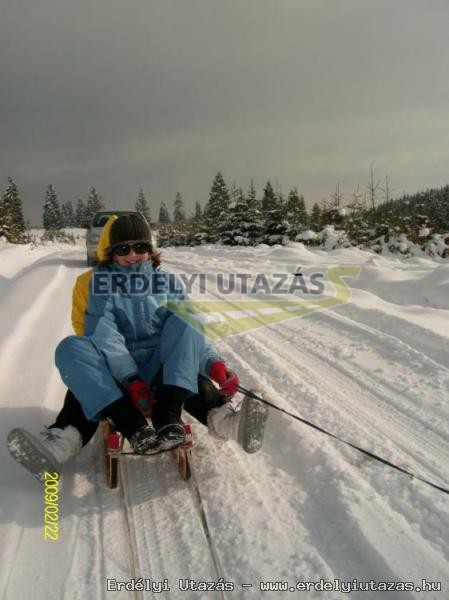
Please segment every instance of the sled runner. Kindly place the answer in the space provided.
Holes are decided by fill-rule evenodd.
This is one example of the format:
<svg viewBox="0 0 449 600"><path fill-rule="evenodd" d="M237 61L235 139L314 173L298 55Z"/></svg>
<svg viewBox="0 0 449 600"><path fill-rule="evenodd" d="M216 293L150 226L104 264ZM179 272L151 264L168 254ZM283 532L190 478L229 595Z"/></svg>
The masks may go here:
<svg viewBox="0 0 449 600"><path fill-rule="evenodd" d="M124 439L122 435L115 430L108 420L104 420L102 424L105 458L106 477L108 488L115 489L118 485L119 463L120 457L129 455L140 456L149 458L156 455L154 454L146 455L124 450ZM179 474L183 480L188 480L191 475L190 461L192 456L193 440L191 425L190 423L183 423L186 439L183 445L177 448L169 450L178 467Z"/></svg>

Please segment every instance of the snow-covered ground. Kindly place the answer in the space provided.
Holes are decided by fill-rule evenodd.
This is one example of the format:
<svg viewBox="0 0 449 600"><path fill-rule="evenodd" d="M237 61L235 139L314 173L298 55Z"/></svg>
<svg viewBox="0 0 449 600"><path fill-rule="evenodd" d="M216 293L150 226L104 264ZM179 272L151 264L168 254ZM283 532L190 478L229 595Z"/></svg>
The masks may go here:
<svg viewBox="0 0 449 600"><path fill-rule="evenodd" d="M53 363L53 351L59 340L70 333L71 290L75 277L86 269L82 240L77 247L53 244L35 249L0 244L0 401L1 411L0 594L1 600L115 598L136 598L131 591L107 591L107 578L128 582L133 573L158 583L167 578L171 591L155 594L144 592L136 597L176 599L221 597L219 593L179 590L178 579L215 581L217 577L190 483L182 482L170 457L128 457L122 468L127 491L128 519L126 523L121 492L106 489L99 436L65 469L60 504L60 534L57 543L43 540L43 489L9 457L4 441L9 430L19 425L36 432L55 418L65 390ZM352 296L350 303L290 319L219 340L217 345L247 387L263 389L268 400L439 484L449 485L449 262L380 256L351 249L326 252L293 244L285 248L235 248L210 246L163 250L163 262L167 269L179 273L294 273L300 265L306 274L328 266L361 265L360 277L350 283ZM218 444L199 423L195 427L198 482L221 574L236 587L225 598L342 598L349 595L344 590L296 592L260 591L260 582L343 582L412 582L419 588L424 580L441 583L441 591L352 591L351 598L448 598L449 588L449 497L376 462L272 409L263 450L255 455L245 455L234 443ZM128 530L136 556L130 561ZM215 289L210 289L208 299L217 299Z"/></svg>

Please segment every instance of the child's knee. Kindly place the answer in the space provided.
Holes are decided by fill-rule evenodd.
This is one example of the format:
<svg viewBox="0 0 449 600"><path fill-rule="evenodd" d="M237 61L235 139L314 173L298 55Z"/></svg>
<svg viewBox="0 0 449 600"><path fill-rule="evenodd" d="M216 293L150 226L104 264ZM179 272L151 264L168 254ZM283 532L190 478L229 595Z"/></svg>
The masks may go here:
<svg viewBox="0 0 449 600"><path fill-rule="evenodd" d="M55 361L57 368L67 360L71 361L76 356L80 354L80 352L85 353L87 346L92 345L89 339L82 336L70 335L61 341L56 348L55 353Z"/></svg>

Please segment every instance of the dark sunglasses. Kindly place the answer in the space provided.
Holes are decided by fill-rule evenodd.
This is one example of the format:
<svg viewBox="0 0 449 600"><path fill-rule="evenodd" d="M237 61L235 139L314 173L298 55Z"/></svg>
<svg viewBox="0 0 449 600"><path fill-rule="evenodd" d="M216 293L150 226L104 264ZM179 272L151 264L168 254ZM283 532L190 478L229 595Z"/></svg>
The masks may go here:
<svg viewBox="0 0 449 600"><path fill-rule="evenodd" d="M132 244L130 243L116 244L118 245L111 247L111 253L120 256L125 256L129 254L132 249L135 253L140 255L151 251L151 244L148 242L137 242Z"/></svg>

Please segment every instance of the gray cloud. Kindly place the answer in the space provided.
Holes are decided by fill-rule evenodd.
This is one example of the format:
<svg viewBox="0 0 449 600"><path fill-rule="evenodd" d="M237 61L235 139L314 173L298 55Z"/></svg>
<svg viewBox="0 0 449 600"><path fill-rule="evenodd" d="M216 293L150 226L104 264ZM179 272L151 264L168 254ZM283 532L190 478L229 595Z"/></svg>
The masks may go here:
<svg viewBox="0 0 449 600"><path fill-rule="evenodd" d="M42 1L0 0L0 176L0 186L12 174L23 191L27 216L38 223L46 185L53 182L62 201L87 195L89 187L95 184L110 206L133 206L139 187L144 187L156 215L161 199L171 203L178 189L190 208L196 200L206 202L213 174L221 168L228 182L236 181L245 188L253 177L260 191L268 178L279 181L285 191L297 184L310 204L329 194L339 179L348 196L357 185L366 183L372 161L380 177L387 172L397 193L446 183L445 160L449 149L448 110L449 81L445 76L449 46L446 30L449 6L444 0L216 0L132 0L131 4L114 0Z"/></svg>

